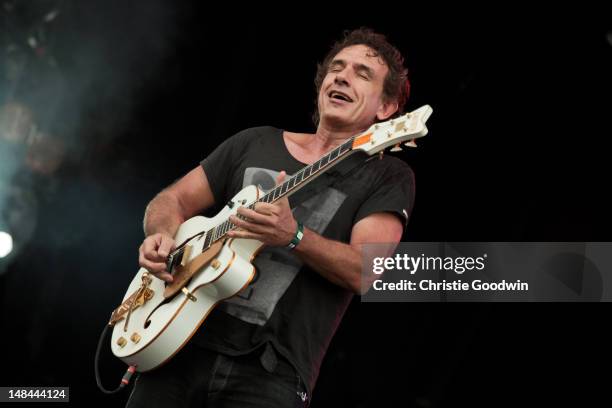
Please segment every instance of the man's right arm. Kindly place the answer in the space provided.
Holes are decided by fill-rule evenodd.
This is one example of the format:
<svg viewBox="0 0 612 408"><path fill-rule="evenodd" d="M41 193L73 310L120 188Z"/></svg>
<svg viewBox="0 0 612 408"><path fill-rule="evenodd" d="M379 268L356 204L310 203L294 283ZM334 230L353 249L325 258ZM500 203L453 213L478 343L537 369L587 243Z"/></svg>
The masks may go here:
<svg viewBox="0 0 612 408"><path fill-rule="evenodd" d="M166 270L165 260L175 244L173 238L181 224L187 219L196 215L214 204L214 198L207 178L202 167L198 166L192 170L176 182L159 193L148 205L145 211L144 224L145 239L139 250L139 264L159 278L169 282L173 280L171 276Z"/></svg>

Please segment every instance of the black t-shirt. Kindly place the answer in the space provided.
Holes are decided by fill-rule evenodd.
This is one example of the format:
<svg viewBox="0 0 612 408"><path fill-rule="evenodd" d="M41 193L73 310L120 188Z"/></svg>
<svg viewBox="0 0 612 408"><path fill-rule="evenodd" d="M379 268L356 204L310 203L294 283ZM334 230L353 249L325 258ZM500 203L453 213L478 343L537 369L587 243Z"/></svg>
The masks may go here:
<svg viewBox="0 0 612 408"><path fill-rule="evenodd" d="M267 342L271 343L277 351L291 362L312 391L324 354L335 331L353 296L352 292L330 282L306 265L287 248L265 247L253 261L257 271L255 279L242 293L219 304L207 319L194 338L194 342L219 352L236 355L249 352ZM414 176L409 166L397 158L386 156L382 159L367 160L367 154L356 153L310 183L288 198L295 218L310 229L327 238L346 243L350 241L351 229L359 220L373 213L390 212L397 215L403 223L407 222L414 200ZM305 166L290 154L283 140L283 130L271 127L258 127L242 131L225 141L201 163L209 182L218 210L246 185L256 184L265 190L273 188L276 175L283 170L290 176Z"/></svg>

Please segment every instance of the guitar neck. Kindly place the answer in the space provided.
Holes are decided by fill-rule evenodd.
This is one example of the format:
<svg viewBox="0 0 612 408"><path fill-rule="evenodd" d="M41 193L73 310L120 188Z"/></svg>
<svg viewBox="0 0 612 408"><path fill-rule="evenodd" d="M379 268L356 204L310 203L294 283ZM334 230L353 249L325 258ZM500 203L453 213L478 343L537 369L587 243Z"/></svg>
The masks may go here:
<svg viewBox="0 0 612 408"><path fill-rule="evenodd" d="M254 203L246 207L252 210L257 202L273 203L286 196L291 195L323 173L331 168L353 153L353 144L356 137L352 137L323 156L315 162L303 168L288 180L277 186ZM229 231L235 228L234 224L227 220L215 227L214 231L206 241L205 247L212 245L212 243L220 239Z"/></svg>
<svg viewBox="0 0 612 408"><path fill-rule="evenodd" d="M294 193L307 184L312 181L318 176L324 173L347 157L353 152L352 147L354 138L350 138L341 145L332 150L313 163L303 168L289 179L277 186L257 201L258 202L272 203L284 197Z"/></svg>

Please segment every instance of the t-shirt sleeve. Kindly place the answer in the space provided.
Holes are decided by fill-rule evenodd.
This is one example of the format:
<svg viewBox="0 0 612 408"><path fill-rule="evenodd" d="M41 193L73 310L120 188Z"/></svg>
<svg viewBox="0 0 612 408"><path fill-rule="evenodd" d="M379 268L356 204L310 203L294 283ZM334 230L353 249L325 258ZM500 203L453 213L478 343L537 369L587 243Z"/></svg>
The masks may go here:
<svg viewBox="0 0 612 408"><path fill-rule="evenodd" d="M228 188L231 175L235 170L244 152L249 139L253 133L253 129L247 129L233 135L222 143L200 163L205 173L216 203L225 202L228 198Z"/></svg>
<svg viewBox="0 0 612 408"><path fill-rule="evenodd" d="M368 197L361 205L356 214L353 224L373 213L384 212L389 212L396 215L406 227L414 203L415 189L415 183L414 174L411 168L406 164L402 162L386 168L379 178Z"/></svg>

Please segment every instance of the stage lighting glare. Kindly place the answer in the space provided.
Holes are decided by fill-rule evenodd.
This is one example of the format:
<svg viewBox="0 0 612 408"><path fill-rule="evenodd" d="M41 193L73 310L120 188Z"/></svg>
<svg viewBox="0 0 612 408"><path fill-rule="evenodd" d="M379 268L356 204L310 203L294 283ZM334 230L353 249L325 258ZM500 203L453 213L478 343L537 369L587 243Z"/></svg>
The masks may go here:
<svg viewBox="0 0 612 408"><path fill-rule="evenodd" d="M13 241L12 237L9 233L2 231L0 231L0 258L3 258L10 254L13 248Z"/></svg>

